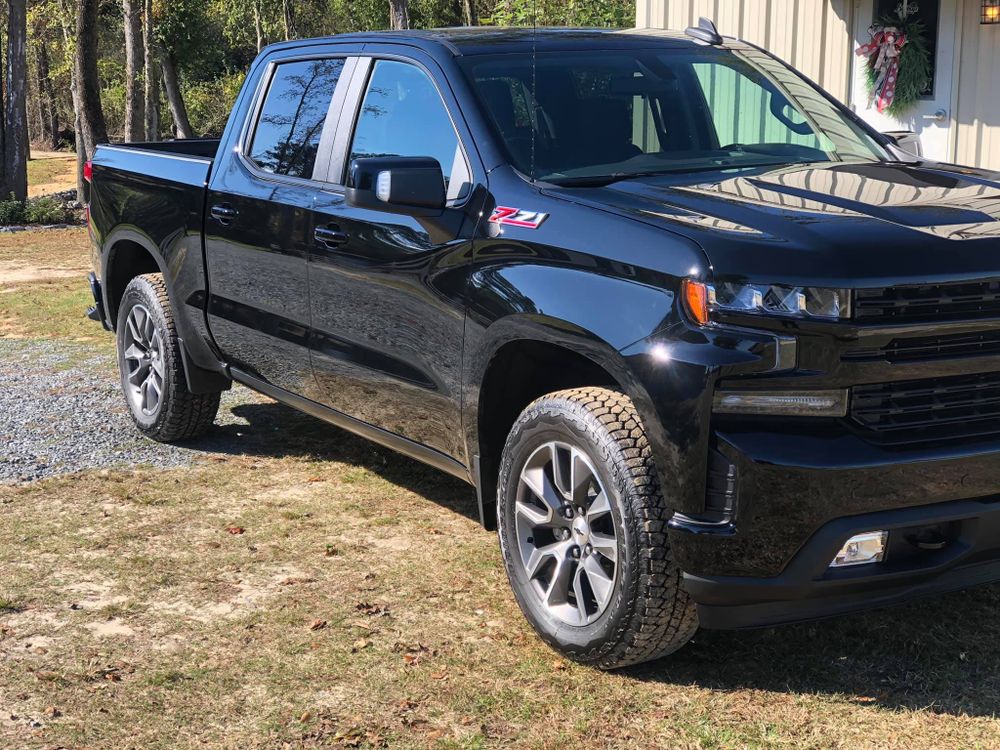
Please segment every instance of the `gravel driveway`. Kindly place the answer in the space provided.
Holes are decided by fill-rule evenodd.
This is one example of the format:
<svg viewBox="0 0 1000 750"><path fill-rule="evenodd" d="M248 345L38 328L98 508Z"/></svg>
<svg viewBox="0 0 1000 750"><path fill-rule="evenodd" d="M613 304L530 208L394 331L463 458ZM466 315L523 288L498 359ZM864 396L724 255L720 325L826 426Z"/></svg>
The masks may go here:
<svg viewBox="0 0 1000 750"><path fill-rule="evenodd" d="M81 470L143 465L162 467L183 466L205 451L242 452L247 448L237 443L248 420L237 415L249 405L261 405L261 398L241 387L224 394L215 432L189 447L168 446L144 439L136 432L119 389L116 366L111 351L97 352L91 347L64 342L0 339L0 483L18 483Z"/></svg>

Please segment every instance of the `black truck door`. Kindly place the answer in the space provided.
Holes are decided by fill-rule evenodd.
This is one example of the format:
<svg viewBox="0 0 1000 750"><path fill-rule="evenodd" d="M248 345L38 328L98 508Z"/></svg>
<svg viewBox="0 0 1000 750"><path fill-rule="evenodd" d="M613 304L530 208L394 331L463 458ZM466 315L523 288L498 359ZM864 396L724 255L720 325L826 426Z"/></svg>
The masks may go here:
<svg viewBox="0 0 1000 750"><path fill-rule="evenodd" d="M244 127L231 151L219 155L220 164L209 185L205 237L206 261L210 278L209 319L214 339L229 363L234 367L268 383L296 393L304 393L313 383L308 345L310 321L308 294L308 257L313 244L311 210L318 192L312 176L318 164L325 170L337 124L329 125L330 105L344 72L348 57L317 57L273 60L263 75Z"/></svg>
<svg viewBox="0 0 1000 750"><path fill-rule="evenodd" d="M316 227L309 274L313 327L313 365L325 405L466 463L461 420L461 371L467 274L477 214L468 207L473 179L469 158L439 86L430 73L434 63L372 57L359 58L350 96L358 111L352 118L343 118L327 182L343 184L351 158L370 156L431 156L440 162L447 180L449 202L444 231L436 223L404 215L347 206L342 188L325 188L316 202Z"/></svg>

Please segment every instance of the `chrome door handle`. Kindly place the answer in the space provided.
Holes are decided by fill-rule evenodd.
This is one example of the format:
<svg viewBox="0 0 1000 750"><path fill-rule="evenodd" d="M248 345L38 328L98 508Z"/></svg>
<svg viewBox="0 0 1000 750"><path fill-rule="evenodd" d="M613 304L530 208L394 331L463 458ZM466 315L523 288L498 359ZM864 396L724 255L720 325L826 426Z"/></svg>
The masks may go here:
<svg viewBox="0 0 1000 750"><path fill-rule="evenodd" d="M923 119L927 120L931 120L937 122L945 122L948 118L948 112L944 109L940 109L932 114L923 116Z"/></svg>
<svg viewBox="0 0 1000 750"><path fill-rule="evenodd" d="M238 211L228 204L220 204L210 207L210 216L224 226L227 225L238 216Z"/></svg>
<svg viewBox="0 0 1000 750"><path fill-rule="evenodd" d="M338 227L332 225L327 227L316 227L314 234L314 238L319 245L329 248L335 247L346 243L350 236L345 232L341 231Z"/></svg>

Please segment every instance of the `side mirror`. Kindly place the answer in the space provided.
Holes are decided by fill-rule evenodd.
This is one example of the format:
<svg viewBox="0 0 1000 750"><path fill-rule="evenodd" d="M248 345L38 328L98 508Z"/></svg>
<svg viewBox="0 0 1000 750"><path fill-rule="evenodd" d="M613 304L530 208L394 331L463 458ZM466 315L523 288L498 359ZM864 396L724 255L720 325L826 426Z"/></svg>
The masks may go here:
<svg viewBox="0 0 1000 750"><path fill-rule="evenodd" d="M346 193L347 205L379 211L405 214L413 216L438 216L444 211L446 204L445 186L442 168L437 160L429 157L375 157L355 159L351 162Z"/></svg>
<svg viewBox="0 0 1000 750"><path fill-rule="evenodd" d="M911 131L889 131L881 134L888 138L897 149L905 152L905 157L923 157L922 148L919 135Z"/></svg>

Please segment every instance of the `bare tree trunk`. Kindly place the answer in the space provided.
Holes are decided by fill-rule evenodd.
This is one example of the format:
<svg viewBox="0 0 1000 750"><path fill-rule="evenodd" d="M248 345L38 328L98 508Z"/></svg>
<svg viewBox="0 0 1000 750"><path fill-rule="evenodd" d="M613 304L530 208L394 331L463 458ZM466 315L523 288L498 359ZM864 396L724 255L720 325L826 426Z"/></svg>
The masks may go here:
<svg viewBox="0 0 1000 750"><path fill-rule="evenodd" d="M26 102L27 93L26 20L26 0L8 0L7 49L5 84L3 147L3 178L2 195L4 199L11 193L19 200L25 200L27 196L27 180L28 136Z"/></svg>
<svg viewBox="0 0 1000 750"><path fill-rule="evenodd" d="M259 54L262 50L264 46L264 41L261 15L260 0L254 0L253 5L254 18L257 46L257 53Z"/></svg>
<svg viewBox="0 0 1000 750"><path fill-rule="evenodd" d="M61 21L64 43L64 50L67 58L65 61L70 69L71 83L70 87L74 113L74 135L77 169L77 200L82 203L85 199L85 185L83 177L83 168L87 158L84 143L79 92L79 88L75 63L69 59L73 47L71 21L75 14L69 4L69 0L60 0L62 12Z"/></svg>
<svg viewBox="0 0 1000 750"><path fill-rule="evenodd" d="M59 147L59 115L56 97L50 76L50 65L46 39L43 31L39 31L37 38L37 64L39 80L39 97L43 104L44 119L43 130L48 138L48 145L53 151Z"/></svg>
<svg viewBox="0 0 1000 750"><path fill-rule="evenodd" d="M141 0L123 0L125 56L125 128L124 137L126 141L134 142L143 140L145 122L144 111L144 93L140 86L140 67L143 61L142 38L142 13L140 7Z"/></svg>
<svg viewBox="0 0 1000 750"><path fill-rule="evenodd" d="M97 64L98 50L97 20L98 0L79 0L76 27L76 62L75 66L79 100L79 109L85 154L88 159L92 158L97 145L109 142L100 95L100 83Z"/></svg>
<svg viewBox="0 0 1000 750"><path fill-rule="evenodd" d="M193 134L180 89L174 62L170 53L160 46L159 51L161 69L164 86L175 127L175 131L178 138L192 138Z"/></svg>
<svg viewBox="0 0 1000 750"><path fill-rule="evenodd" d="M408 0L390 0L390 25L393 30L409 29Z"/></svg>
<svg viewBox="0 0 1000 750"><path fill-rule="evenodd" d="M467 26L478 26L478 14L476 4L476 0L463 0L464 21Z"/></svg>
<svg viewBox="0 0 1000 750"><path fill-rule="evenodd" d="M282 0L284 21L285 39L287 41L296 37L294 26L293 12L290 0Z"/></svg>
<svg viewBox="0 0 1000 750"><path fill-rule="evenodd" d="M144 110L145 120L144 135L146 141L155 141L159 139L159 79L154 48L152 0L144 0L143 17L144 95Z"/></svg>

